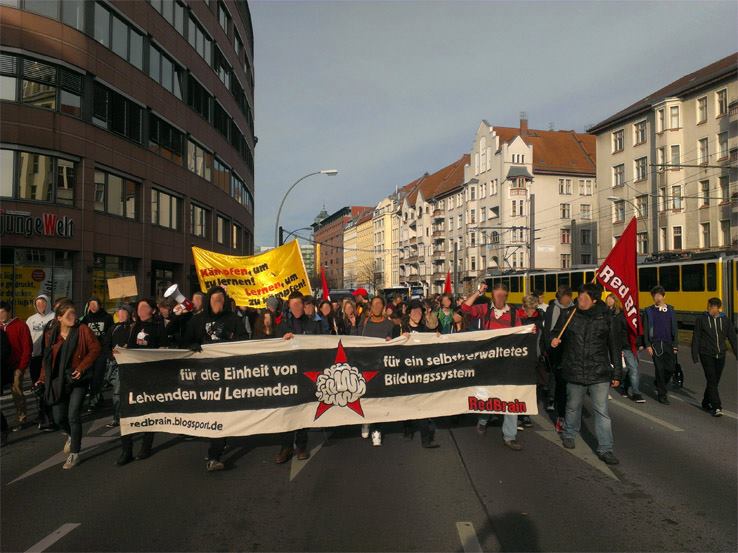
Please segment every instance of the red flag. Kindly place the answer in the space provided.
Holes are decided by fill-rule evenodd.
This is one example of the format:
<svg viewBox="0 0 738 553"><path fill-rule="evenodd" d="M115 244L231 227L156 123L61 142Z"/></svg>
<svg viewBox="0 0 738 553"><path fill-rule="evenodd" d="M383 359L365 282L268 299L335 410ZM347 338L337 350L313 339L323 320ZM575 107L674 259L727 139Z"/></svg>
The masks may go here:
<svg viewBox="0 0 738 553"><path fill-rule="evenodd" d="M322 298L327 300L330 301L330 295L325 275L324 269L325 268L321 267L321 274L322 294Z"/></svg>
<svg viewBox="0 0 738 553"><path fill-rule="evenodd" d="M636 338L642 334L642 329L638 298L638 280L636 242L637 218L633 217L620 238L597 271L596 278L605 289L615 294L621 300L629 331L629 340L632 350L636 352Z"/></svg>
<svg viewBox="0 0 738 553"><path fill-rule="evenodd" d="M443 293L446 294L452 294L451 278L451 274L449 270L446 276Z"/></svg>

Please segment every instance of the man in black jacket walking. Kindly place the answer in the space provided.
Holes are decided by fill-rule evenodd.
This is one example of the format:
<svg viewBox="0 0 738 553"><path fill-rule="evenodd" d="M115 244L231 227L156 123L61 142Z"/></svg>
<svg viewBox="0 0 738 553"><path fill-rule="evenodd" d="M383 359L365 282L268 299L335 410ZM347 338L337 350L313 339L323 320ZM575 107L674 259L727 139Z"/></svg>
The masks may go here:
<svg viewBox="0 0 738 553"><path fill-rule="evenodd" d="M108 343L108 335L114 323L112 316L105 310L101 301L94 295L88 300L86 312L80 322L87 325L92 332L97 338L102 348L102 353L97 358L92 368L92 379L89 386L89 411L95 411L102 403L102 389L107 368L107 363L110 353L107 349Z"/></svg>
<svg viewBox="0 0 738 553"><path fill-rule="evenodd" d="M283 317L277 328L276 335L284 339L291 339L296 335L319 335L324 333L321 322L310 317L305 312L302 292L297 291L290 294L288 301L289 310ZM286 432L281 434L281 448L275 459L276 464L282 464L288 461L295 452L294 446L296 450L298 460L307 460L310 456L308 445L308 435L306 429L301 429L294 432Z"/></svg>
<svg viewBox="0 0 738 553"><path fill-rule="evenodd" d="M201 344L219 343L243 340L247 337L244 327L239 318L228 306L228 300L225 289L219 286L215 286L208 291L202 312L194 315L187 326L183 341L192 351L201 351ZM226 438L213 438L209 440L208 459L206 465L207 470L211 472L225 469L221 459L226 446Z"/></svg>
<svg viewBox="0 0 738 553"><path fill-rule="evenodd" d="M620 338L618 330L607 307L600 300L600 290L595 284L585 284L581 287L577 300L577 307L572 319L561 338L552 338L551 348L563 347L563 376L567 383L567 399L564 430L562 434L563 446L572 450L575 446L575 435L580 432L582 407L585 395L589 393L592 402L598 457L610 466L619 462L613 453L613 438L607 402L609 387L618 388L622 375L622 364L620 360Z"/></svg>
<svg viewBox="0 0 738 553"><path fill-rule="evenodd" d="M718 297L708 299L707 312L696 317L691 346L692 357L695 364L701 361L706 380L706 387L702 402L702 407L716 417L722 416L722 407L718 389L720 379L725 365L726 355L725 340L730 343L734 356L738 355L738 347L735 330L730 320L721 313L722 302Z"/></svg>

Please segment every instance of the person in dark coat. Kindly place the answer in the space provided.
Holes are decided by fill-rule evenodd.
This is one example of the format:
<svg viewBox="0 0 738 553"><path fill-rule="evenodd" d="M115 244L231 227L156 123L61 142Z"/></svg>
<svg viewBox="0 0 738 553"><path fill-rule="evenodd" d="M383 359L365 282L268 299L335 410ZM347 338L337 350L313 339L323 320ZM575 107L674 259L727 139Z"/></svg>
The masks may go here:
<svg viewBox="0 0 738 553"><path fill-rule="evenodd" d="M675 371L678 349L678 332L676 316L673 306L666 304L665 299L666 292L662 286L656 286L650 291L655 303L645 309L643 318L644 332L644 343L648 353L652 358L654 365L657 399L661 404L670 405L667 395L667 386Z"/></svg>
<svg viewBox="0 0 738 553"><path fill-rule="evenodd" d="M310 317L305 313L303 295L297 291L290 294L288 301L288 309L277 328L277 336L286 339L291 339L296 335L318 335L323 334L323 328L320 321ZM308 435L306 429L301 429L294 432L286 432L281 434L281 448L275 459L275 463L282 464L288 461L296 451L297 460L306 460L311 456L308 447Z"/></svg>
<svg viewBox="0 0 738 553"><path fill-rule="evenodd" d="M85 313L80 322L86 324L97 338L103 348L103 354L96 359L89 386L89 411L94 411L100 407L103 399L102 392L109 354L104 349L107 345L107 335L112 327L114 322L112 317L104 308L102 303L99 298L95 296L91 296L88 301L85 309Z"/></svg>
<svg viewBox="0 0 738 553"><path fill-rule="evenodd" d="M551 348L563 347L563 376L567 383L567 397L565 423L562 438L563 446L572 450L575 446L575 435L580 431L582 407L585 395L589 394L592 402L598 457L608 464L613 465L619 462L613 453L613 441L610 417L608 411L608 394L610 386L617 388L622 377L622 366L620 352L621 337L608 309L600 300L601 291L595 284L587 283L580 288L576 310L561 339L552 338Z"/></svg>
<svg viewBox="0 0 738 553"><path fill-rule="evenodd" d="M113 415L112 421L106 425L109 428L114 428L119 426L120 416L120 387L119 368L112 351L117 348L123 348L127 347L130 340L134 322L133 317L133 309L130 304L122 303L116 310L118 322L114 324L108 336L108 342L105 351L109 352L110 357L109 362L110 366L109 379L112 385Z"/></svg>
<svg viewBox="0 0 738 553"><path fill-rule="evenodd" d="M201 351L202 344L222 343L243 340L247 339L245 327L239 317L229 307L230 303L224 287L216 286L209 289L205 301L205 306L202 312L193 316L187 328L185 342L192 351ZM210 472L223 470L225 468L221 458L226 446L226 438L211 438L209 442L208 457L205 468Z"/></svg>
<svg viewBox="0 0 738 553"><path fill-rule="evenodd" d="M558 287L555 299L550 301L544 316L543 327L543 348L549 371L547 399L547 411L556 413L555 429L560 434L563 430L566 405L566 383L563 377L562 366L562 349L551 348L550 344L554 338L558 336L576 305L572 302L573 292L570 287L563 285Z"/></svg>
<svg viewBox="0 0 738 553"><path fill-rule="evenodd" d="M725 345L726 341L730 343L734 357L738 354L738 342L735 329L729 319L721 312L722 302L718 297L708 299L707 311L696 318L691 346L692 358L695 364L701 363L705 374L706 386L702 401L702 407L716 417L722 416L722 406L718 388L720 380L725 364L727 351Z"/></svg>

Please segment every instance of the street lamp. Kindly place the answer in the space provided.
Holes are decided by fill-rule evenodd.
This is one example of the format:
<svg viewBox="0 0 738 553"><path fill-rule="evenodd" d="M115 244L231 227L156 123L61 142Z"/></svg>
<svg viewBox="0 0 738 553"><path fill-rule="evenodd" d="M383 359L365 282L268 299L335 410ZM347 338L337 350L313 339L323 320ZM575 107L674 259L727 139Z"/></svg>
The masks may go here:
<svg viewBox="0 0 738 553"><path fill-rule="evenodd" d="M279 222L282 209L286 199L289 194L295 187L299 183L309 177L312 176L321 174L331 176L335 176L338 174L338 170L334 169L325 169L319 171L310 173L300 178L293 184L290 187L286 192L280 204L276 218L274 235L275 235L274 243L275 247L278 246Z"/></svg>

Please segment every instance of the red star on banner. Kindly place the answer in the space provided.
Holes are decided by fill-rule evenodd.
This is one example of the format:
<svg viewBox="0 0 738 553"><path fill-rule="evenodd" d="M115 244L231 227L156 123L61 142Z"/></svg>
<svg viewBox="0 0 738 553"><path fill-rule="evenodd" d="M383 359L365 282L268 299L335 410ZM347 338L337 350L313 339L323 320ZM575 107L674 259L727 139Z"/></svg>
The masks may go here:
<svg viewBox="0 0 738 553"><path fill-rule="evenodd" d="M334 364L347 363L347 358L341 341L339 339L338 347L335 359ZM317 408L314 420L316 420L324 413L334 405L320 401ZM360 398L355 401L348 403L346 406L361 416L364 416L363 410L360 403ZM378 371L361 371L362 376L367 384L378 374ZM322 371L311 371L302 373L313 382L316 383L318 378L322 373Z"/></svg>

